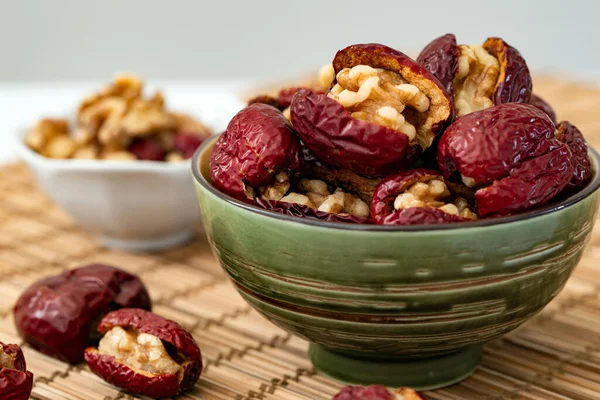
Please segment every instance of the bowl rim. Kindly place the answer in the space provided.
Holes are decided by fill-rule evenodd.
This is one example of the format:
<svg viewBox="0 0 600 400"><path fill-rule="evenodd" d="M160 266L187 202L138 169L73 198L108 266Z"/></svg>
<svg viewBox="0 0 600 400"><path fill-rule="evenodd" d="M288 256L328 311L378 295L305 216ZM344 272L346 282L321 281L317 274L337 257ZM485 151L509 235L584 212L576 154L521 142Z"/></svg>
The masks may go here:
<svg viewBox="0 0 600 400"><path fill-rule="evenodd" d="M590 156L594 173L592 180L581 190L575 194L557 203L552 204L519 214L473 221L458 222L442 224L394 225L358 224L325 221L309 218L302 218L274 212L236 199L216 189L200 172L199 163L200 156L208 146L218 139L220 133L206 139L196 150L192 158L192 175L197 183L223 201L247 211L267 217L298 224L327 228L355 231L396 232L427 231L434 231L460 229L464 229L502 225L534 218L556 212L571 206L583 200L595 192L600 186L600 154L588 144L588 152Z"/></svg>

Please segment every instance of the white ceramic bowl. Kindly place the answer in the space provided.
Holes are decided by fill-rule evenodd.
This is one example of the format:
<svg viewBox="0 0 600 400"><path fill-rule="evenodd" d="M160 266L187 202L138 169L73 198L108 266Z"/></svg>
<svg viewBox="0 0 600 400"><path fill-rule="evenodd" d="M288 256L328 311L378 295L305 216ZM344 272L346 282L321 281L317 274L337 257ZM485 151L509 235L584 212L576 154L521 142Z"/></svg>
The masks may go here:
<svg viewBox="0 0 600 400"><path fill-rule="evenodd" d="M173 163L146 161L135 161L58 160L44 157L29 149L24 143L25 131L17 135L16 146L18 153L29 166L39 184L52 199L86 229L97 235L100 241L109 247L132 251L149 251L167 248L184 242L192 237L200 221L200 216L195 195L189 160ZM234 94L221 93L194 96L193 114L218 133L223 132L232 116L244 106Z"/></svg>

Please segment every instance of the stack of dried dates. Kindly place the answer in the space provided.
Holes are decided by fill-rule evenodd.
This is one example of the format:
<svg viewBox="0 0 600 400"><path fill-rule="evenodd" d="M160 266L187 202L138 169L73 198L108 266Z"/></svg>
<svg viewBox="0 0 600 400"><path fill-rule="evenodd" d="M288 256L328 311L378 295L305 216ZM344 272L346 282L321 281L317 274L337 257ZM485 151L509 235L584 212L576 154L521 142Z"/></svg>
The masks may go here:
<svg viewBox="0 0 600 400"><path fill-rule="evenodd" d="M201 352L191 334L175 322L151 313L151 301L146 287L138 277L118 268L101 264L93 264L66 271L59 275L47 277L34 283L22 293L14 308L14 320L19 333L31 347L50 356L74 364L85 360L92 371L108 382L129 392L154 397L172 397L191 390L199 378L202 370ZM27 371L22 351L15 345L5 345L0 341L0 399L27 400L32 389L33 375Z"/></svg>
<svg viewBox="0 0 600 400"><path fill-rule="evenodd" d="M416 61L396 50L380 44L357 44L338 51L330 68L321 69L319 81L331 81L329 87L285 88L277 97L259 96L235 116L215 144L210 162L211 179L214 186L227 195L272 211L294 216L340 222L403 225L460 222L519 213L563 199L582 189L591 180L591 165L585 140L579 130L567 121L557 123L552 107L532 93L532 80L524 59L518 51L500 38L489 38L481 45L458 45L454 35L448 33L427 45Z"/></svg>

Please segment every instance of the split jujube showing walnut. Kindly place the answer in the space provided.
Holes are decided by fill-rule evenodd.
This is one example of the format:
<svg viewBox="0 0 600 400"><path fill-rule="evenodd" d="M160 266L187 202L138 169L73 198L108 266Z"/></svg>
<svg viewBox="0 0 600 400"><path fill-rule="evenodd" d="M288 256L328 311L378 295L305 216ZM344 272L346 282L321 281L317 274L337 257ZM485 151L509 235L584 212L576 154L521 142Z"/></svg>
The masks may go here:
<svg viewBox="0 0 600 400"><path fill-rule="evenodd" d="M422 66L436 76L453 96L455 109L458 117L496 105L512 102L527 103L531 100L532 80L526 62L519 52L500 38L493 37L488 39L481 45L457 45L456 39L453 34L447 34L433 40L422 51L417 60Z"/></svg>
<svg viewBox="0 0 600 400"><path fill-rule="evenodd" d="M202 370L202 361L200 349L190 333L175 322L161 317L141 309L124 308L107 314L100 322L97 330L103 337L100 341L98 348L89 348L85 350L85 360L92 371L108 382L132 393L146 395L152 397L171 397L191 390L199 378Z"/></svg>
<svg viewBox="0 0 600 400"><path fill-rule="evenodd" d="M380 176L395 172L407 166L423 151L431 145L435 136L453 116L452 102L448 94L435 77L403 53L379 44L361 44L350 46L338 52L333 61L336 78L328 94L316 94L303 90L297 92L293 98L291 108L291 120L306 147L320 159L329 164L341 167L365 176Z"/></svg>
<svg viewBox="0 0 600 400"><path fill-rule="evenodd" d="M290 191L290 183L286 176L280 183L279 179L283 173L276 176L276 181L265 190L261 190L262 196L254 200L256 205L283 214L322 220L355 223L366 223L370 216L370 210L368 205L356 195L345 192L340 187L331 192L327 183L318 179L302 179L295 184L293 191Z"/></svg>
<svg viewBox="0 0 600 400"><path fill-rule="evenodd" d="M5 344L0 341L0 399L7 400L25 400L29 399L33 383L33 374L27 370L24 356L19 346L14 344Z"/></svg>
<svg viewBox="0 0 600 400"><path fill-rule="evenodd" d="M152 308L148 291L138 277L116 268L100 264L93 264L67 271L59 275L41 279L25 290L16 303L14 310L14 319L18 333L34 348L45 354L73 364L82 360L84 349L95 342L94 325L105 315L112 310L123 307Z"/></svg>
<svg viewBox="0 0 600 400"><path fill-rule="evenodd" d="M341 389L339 393L334 396L332 400L425 400L419 393L412 389L406 387L393 390L388 390L384 385L371 385L366 387L360 386L347 386Z"/></svg>
<svg viewBox="0 0 600 400"><path fill-rule="evenodd" d="M211 179L214 186L223 192L237 199L250 202L255 198L259 187L271 184L280 172L292 173L298 171L302 164L302 149L298 138L289 122L280 111L273 107L265 104L255 103L241 110L230 122L225 132L220 136L215 145L210 160Z"/></svg>
<svg viewBox="0 0 600 400"><path fill-rule="evenodd" d="M446 130L440 141L438 149L438 158L439 168L447 179L456 175L468 186L476 189L475 200L478 216L505 215L515 213L546 204L565 188L573 176L572 154L568 146L555 138L555 126L544 112L529 104L509 103L474 112L458 119Z"/></svg>
<svg viewBox="0 0 600 400"><path fill-rule="evenodd" d="M423 169L415 169L401 172L388 177L382 181L375 191L371 205L371 211L372 217L377 224L392 225L405 225L460 222L477 219L476 215L470 210L468 202L464 198L453 195L444 181L443 177L438 171Z"/></svg>

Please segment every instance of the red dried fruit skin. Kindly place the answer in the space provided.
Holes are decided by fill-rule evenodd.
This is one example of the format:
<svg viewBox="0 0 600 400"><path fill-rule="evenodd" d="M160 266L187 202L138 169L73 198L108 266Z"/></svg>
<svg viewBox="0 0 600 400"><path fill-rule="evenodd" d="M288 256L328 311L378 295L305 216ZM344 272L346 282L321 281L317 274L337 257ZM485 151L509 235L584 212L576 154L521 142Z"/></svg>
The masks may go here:
<svg viewBox="0 0 600 400"><path fill-rule="evenodd" d="M305 89L303 90L308 90L314 93L318 93L317 92L309 88L301 87L288 87L290 88L285 88L280 91L278 96L278 100L280 104L284 109L290 107L294 94L300 90Z"/></svg>
<svg viewBox="0 0 600 400"><path fill-rule="evenodd" d="M98 327L98 331L103 335L116 326L132 329L158 337L162 341L170 344L177 352L178 357L183 360L184 369L183 374L157 374L137 371L118 361L112 356L99 353L96 348L88 348L85 352L85 359L88 365L93 372L108 382L133 393L145 395L152 397L171 397L191 390L199 378L202 370L202 359L200 350L192 335L174 321L166 319L141 309L125 308L109 313L103 318Z"/></svg>
<svg viewBox="0 0 600 400"><path fill-rule="evenodd" d="M532 92L532 80L529 69L524 59L518 50L506 43L502 38L492 37L484 41L483 48L498 59L500 64L500 74L493 98L494 104L496 105L513 102L522 103L529 103Z"/></svg>
<svg viewBox="0 0 600 400"><path fill-rule="evenodd" d="M295 95L291 110L292 122L307 147L320 159L329 164L342 167L362 175L371 176L384 175L388 173L397 171L407 166L421 152L415 147L409 146L409 140L408 136L378 124L353 118L349 112L339 103L323 94L314 94L309 91L302 90Z"/></svg>
<svg viewBox="0 0 600 400"><path fill-rule="evenodd" d="M457 170L465 176L473 178L477 184L501 178L505 176L523 160L546 153L555 134L554 124L546 114L531 105L516 104L504 104L479 111L463 116L450 125L441 137L438 149L438 166L447 179Z"/></svg>
<svg viewBox="0 0 600 400"><path fill-rule="evenodd" d="M370 223L369 219L359 217L351 215L345 215L333 214L316 210L308 206L295 203L290 203L272 200L267 200L260 198L255 198L255 204L260 207L280 214L303 218L315 219L332 222L363 224Z"/></svg>
<svg viewBox="0 0 600 400"><path fill-rule="evenodd" d="M450 33L439 37L430 42L421 52L417 58L417 62L435 76L442 84L451 97L454 92L453 81L458 72L458 56L459 56L457 43L455 35Z"/></svg>
<svg viewBox="0 0 600 400"><path fill-rule="evenodd" d="M405 225L430 224L468 221L468 219L449 214L441 210L431 207L414 207L396 210L394 208L394 202L397 196L405 191L416 182L432 179L444 179L438 171L425 169L413 169L389 176L380 183L375 192L371 204L371 215L376 224L393 225Z"/></svg>
<svg viewBox="0 0 600 400"><path fill-rule="evenodd" d="M545 112L551 119L556 125L557 120L555 112L553 109L545 100L538 96L532 93L531 98L529 104L530 104Z"/></svg>
<svg viewBox="0 0 600 400"><path fill-rule="evenodd" d="M295 172L301 168L302 162L302 151L299 139L291 125L281 112L271 106L256 103L249 106L238 113L230 122L226 131L220 136L215 145L210 160L211 179L214 186L221 191L235 198L245 201L249 201L246 193L248 186L257 187L270 183L276 174L285 169Z"/></svg>
<svg viewBox="0 0 600 400"><path fill-rule="evenodd" d="M394 398L391 392L383 385L371 385L366 387L360 386L347 386L341 389L339 393L334 396L332 400L393 400Z"/></svg>
<svg viewBox="0 0 600 400"><path fill-rule="evenodd" d="M247 105L251 105L257 103L262 104L266 104L278 109L281 111L285 109L287 107L283 107L279 101L279 99L275 97L267 95L258 95L248 101Z"/></svg>
<svg viewBox="0 0 600 400"><path fill-rule="evenodd" d="M191 158L195 152L198 147L204 142L205 138L193 133L180 132L176 132L173 137L173 146L175 150L185 158Z"/></svg>
<svg viewBox="0 0 600 400"><path fill-rule="evenodd" d="M12 344L5 344L0 342L3 352L13 359L14 368L4 367L0 366L0 399L7 400L25 400L29 399L33 384L33 374L26 369L26 363L22 351L19 346Z"/></svg>
<svg viewBox="0 0 600 400"><path fill-rule="evenodd" d="M572 174L573 168L570 161L571 155L569 149L555 138L554 125L550 119L544 112L529 104L509 103L471 113L460 118L449 127L441 138L438 149L438 164L446 179L457 172L472 179L476 185L493 183L489 187L477 190L475 196L479 216L494 214L505 215L545 204L558 194L567 184Z"/></svg>
<svg viewBox="0 0 600 400"><path fill-rule="evenodd" d="M291 105L292 99L295 93L302 89L310 90L309 88L297 87L288 87L290 88L285 88L280 91L278 95L278 101L283 108L287 108Z"/></svg>
<svg viewBox="0 0 600 400"><path fill-rule="evenodd" d="M385 217L394 211L394 201L399 194L406 191L411 186L417 182L427 178L441 178L441 174L434 170L419 168L405 171L386 177L377 187L373 195L371 206L371 215L376 223L381 223Z"/></svg>
<svg viewBox="0 0 600 400"><path fill-rule="evenodd" d="M454 111L451 98L436 78L429 72L403 53L380 44L357 44L338 51L333 61L333 65L336 75L342 68L351 68L357 65L368 65L374 68L383 68L400 74L410 83L418 87L430 100L430 113L432 109L438 110L427 125L419 120L423 129L417 126L418 135L424 134L423 146L416 142L411 143L407 135L375 123L354 119L348 111L339 103L323 94L314 94L302 89L294 96L291 107L291 119L303 142L318 158L332 165L343 167L361 175L372 176L381 176L401 170L411 163L424 149L430 146L436 134L440 132L453 117Z"/></svg>
<svg viewBox="0 0 600 400"><path fill-rule="evenodd" d="M577 127L567 121L563 121L558 124L556 136L559 140L567 145L571 151L572 155L573 175L569 183L565 189L566 195L572 194L585 187L592 177L592 167L588 152L588 147L584 137Z"/></svg>
<svg viewBox="0 0 600 400"><path fill-rule="evenodd" d="M26 289L16 303L14 313L15 324L18 332L31 346L43 353L73 364L82 360L85 348L94 343L93 334L94 324L110 311L122 307L133 307L151 309L151 302L147 290L138 277L116 268L100 264L94 264L66 271L59 275L46 278L36 282Z"/></svg>
<svg viewBox="0 0 600 400"><path fill-rule="evenodd" d="M366 387L360 386L346 386L337 394L333 398L333 400L414 400L425 400L419 393L412 389L408 388L400 388L392 392L382 385L371 385Z"/></svg>
<svg viewBox="0 0 600 400"><path fill-rule="evenodd" d="M573 168L571 162L571 153L566 145L557 143L555 149L546 154L526 161L511 171L509 176L496 181L490 186L476 191L475 198L479 215L483 216L492 215L504 215L511 214L545 204L551 200L565 188L573 174Z"/></svg>
<svg viewBox="0 0 600 400"><path fill-rule="evenodd" d="M129 145L128 150L136 156L139 160L156 161L163 161L166 153L164 149L160 143L156 140L152 138L137 138Z"/></svg>
<svg viewBox="0 0 600 400"><path fill-rule="evenodd" d="M430 207L412 207L397 210L383 217L378 224L389 225L414 225L437 224L472 221L471 220L447 213L438 209Z"/></svg>

